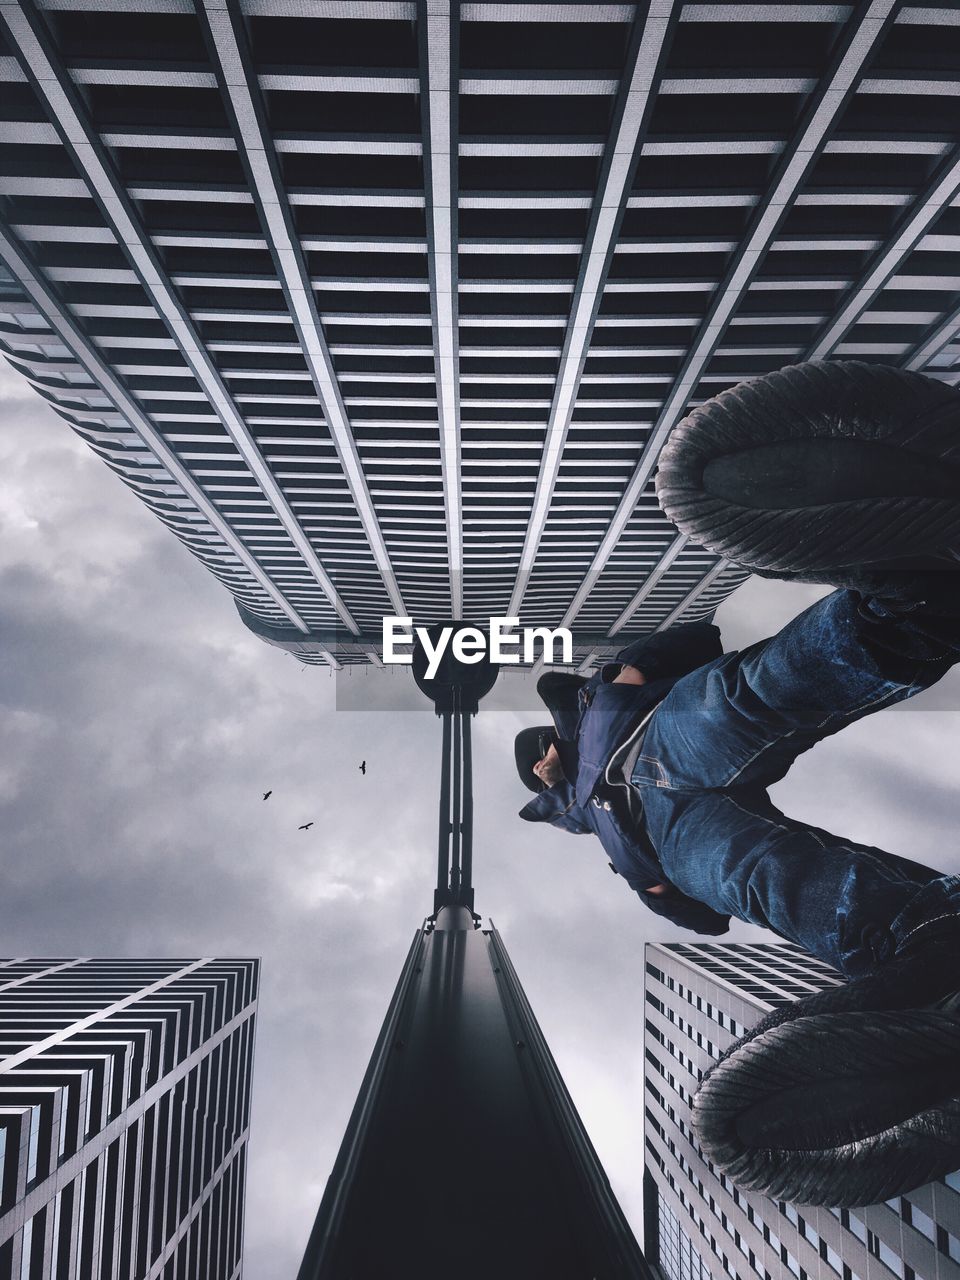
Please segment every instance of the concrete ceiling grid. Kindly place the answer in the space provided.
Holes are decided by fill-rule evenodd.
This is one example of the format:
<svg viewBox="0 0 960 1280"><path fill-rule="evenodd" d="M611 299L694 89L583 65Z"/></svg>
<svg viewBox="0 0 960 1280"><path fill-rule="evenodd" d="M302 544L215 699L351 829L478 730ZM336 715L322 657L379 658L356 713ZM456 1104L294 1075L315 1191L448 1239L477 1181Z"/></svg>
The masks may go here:
<svg viewBox="0 0 960 1280"><path fill-rule="evenodd" d="M13 40L0 72L16 99L27 77L44 113L13 107L0 121L7 152L0 193L9 197L11 270L23 290L39 287L62 340L128 424L147 426L139 452L92 406L92 391L7 342L15 361L246 605L278 610L297 634L342 631L343 662L369 661L367 637L383 611L482 618L500 612L610 640L577 655L584 670L639 632L710 611L745 574L676 535L657 508L649 485L663 440L691 405L746 377L808 357L885 359L958 381L960 186L957 11L879 0L850 4L613 4L315 0L26 0L1 4ZM178 477L186 479L162 514L156 497ZM93 196L105 221L96 227L80 206Z"/></svg>
<svg viewBox="0 0 960 1280"><path fill-rule="evenodd" d="M703 374L729 322L744 297L790 205L835 124L838 107L847 99L893 15L896 0L875 0L849 16L832 70L812 90L802 123L782 155L765 197L758 206L747 236L739 243L691 349L686 355L636 469L599 546L587 575L576 591L563 619L564 626L572 626L587 598L604 569L653 474L660 449L675 424L686 414Z"/></svg>
<svg viewBox="0 0 960 1280"><path fill-rule="evenodd" d="M200 9L216 55L221 86L229 104L238 150L244 159L263 228L327 426L333 438L352 498L394 611L400 616L406 613L397 578L381 532L323 330L315 294L278 169L277 159L245 37L243 17L235 3L224 4L224 0L203 0Z"/></svg>
<svg viewBox="0 0 960 1280"><path fill-rule="evenodd" d="M446 569L451 618L460 620L464 613L464 551L459 356L458 222L458 140L456 84L459 78L458 42L459 28L456 0L419 0L418 13L424 179L426 206L426 228L432 310L434 371L441 450L446 535L448 554Z"/></svg>
<svg viewBox="0 0 960 1280"><path fill-rule="evenodd" d="M352 632L360 631L298 522L203 343L193 321L170 280L130 197L114 168L100 138L84 110L71 75L58 59L40 14L28 0L19 5L3 5L2 16L27 75L44 104L89 191L96 200L143 287L237 449L301 556L344 625Z"/></svg>
<svg viewBox="0 0 960 1280"><path fill-rule="evenodd" d="M41 277L13 237L0 228L0 256L15 273L40 315L73 354L79 364L103 391L116 411L134 431L147 448L250 575L298 631L309 634L310 628L259 565L158 430L153 422L114 374L68 312L45 286ZM78 416L71 412L69 418Z"/></svg>

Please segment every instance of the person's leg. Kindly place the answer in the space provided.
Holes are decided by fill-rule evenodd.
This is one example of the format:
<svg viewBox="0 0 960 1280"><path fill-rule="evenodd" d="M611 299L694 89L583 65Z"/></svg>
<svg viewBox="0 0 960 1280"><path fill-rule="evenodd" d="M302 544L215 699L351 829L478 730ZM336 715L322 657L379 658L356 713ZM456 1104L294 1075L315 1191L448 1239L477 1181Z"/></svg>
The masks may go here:
<svg viewBox="0 0 960 1280"><path fill-rule="evenodd" d="M729 654L679 680L650 721L633 777L642 794L646 825L668 879L682 891L718 910L773 929L853 976L883 962L918 924L960 911L958 885L930 869L873 848L858 845L783 816L768 801L764 789L783 776L796 756L852 721L929 688L949 667L953 658L905 619L883 618L883 607L841 590L812 605L769 640L740 653Z"/></svg>
<svg viewBox="0 0 960 1280"><path fill-rule="evenodd" d="M669 881L683 892L718 911L770 929L854 978L887 962L918 923L960 912L960 877L942 877L929 868L873 847L859 845L785 816L771 804L761 787L694 792L644 785L643 792L646 825Z"/></svg>
<svg viewBox="0 0 960 1280"><path fill-rule="evenodd" d="M661 786L684 790L739 786L768 786L782 777L798 754L862 716L915 695L935 683L960 656L960 627L955 628L956 645L932 641L911 615L887 616L883 606L849 591L838 591L811 606L768 640L740 652L730 653L680 679L656 711L647 730L641 760L657 762L647 775Z"/></svg>

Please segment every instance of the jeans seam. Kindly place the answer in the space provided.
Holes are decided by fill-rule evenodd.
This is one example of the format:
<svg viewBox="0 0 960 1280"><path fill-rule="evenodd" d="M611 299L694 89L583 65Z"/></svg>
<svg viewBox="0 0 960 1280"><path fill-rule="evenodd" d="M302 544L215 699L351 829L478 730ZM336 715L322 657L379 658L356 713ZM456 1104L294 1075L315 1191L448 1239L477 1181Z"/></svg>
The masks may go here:
<svg viewBox="0 0 960 1280"><path fill-rule="evenodd" d="M942 920L950 919L957 920L957 912L948 912L924 921L915 926L899 941L898 948L903 946L912 936L920 930L924 929Z"/></svg>
<svg viewBox="0 0 960 1280"><path fill-rule="evenodd" d="M749 817L759 819L765 822L786 834L791 834L791 828L769 817L743 805L732 795L728 795L727 799L742 813ZM812 835L821 848L825 849L826 845L811 828L806 828L808 834Z"/></svg>
<svg viewBox="0 0 960 1280"><path fill-rule="evenodd" d="M760 819L779 831L785 834L790 834L790 829L777 821L764 815L759 814L742 804L732 795L728 793L724 796L737 810L749 818L756 819ZM772 924L767 919L767 927L773 928Z"/></svg>
<svg viewBox="0 0 960 1280"><path fill-rule="evenodd" d="M744 771L759 759L765 751L786 741L800 732L811 732L815 733L823 728L836 713L830 713L820 722L808 728L802 729L798 727L790 730L775 741L765 743L749 758L738 768L722 786L729 787L734 784ZM855 716L867 711L877 703L881 702L893 693L901 689L913 687L912 681L910 685L895 685L893 689L860 704L844 714L848 717Z"/></svg>
<svg viewBox="0 0 960 1280"><path fill-rule="evenodd" d="M784 834L796 834L791 828L764 814L758 813L742 804L731 794L726 797L741 813L750 818L760 819ZM848 841L838 841L836 848L856 857L864 859L878 869L885 872L889 870L881 859L875 857L862 847ZM843 936L843 928L837 919L834 928L835 941L842 968L842 959L847 942ZM814 830L804 825L804 831L814 839L823 850L827 850L827 845ZM906 938L898 944L894 946L902 946ZM888 928L888 936L892 936ZM940 919L947 917L936 917Z"/></svg>
<svg viewBox="0 0 960 1280"><path fill-rule="evenodd" d="M844 838L838 838L835 845L828 846L815 829L802 823L803 833L812 837L821 849L834 848L863 859L871 865L885 873L889 873L891 869L885 862L866 847ZM796 834L795 829L742 804L733 794L726 796L741 813L749 817L756 818L787 834Z"/></svg>

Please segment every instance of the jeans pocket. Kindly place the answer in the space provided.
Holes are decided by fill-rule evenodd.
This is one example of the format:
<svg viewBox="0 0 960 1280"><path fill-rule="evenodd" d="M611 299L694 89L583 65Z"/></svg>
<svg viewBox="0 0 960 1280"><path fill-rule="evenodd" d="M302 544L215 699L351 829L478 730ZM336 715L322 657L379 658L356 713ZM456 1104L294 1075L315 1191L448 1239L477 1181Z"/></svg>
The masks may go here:
<svg viewBox="0 0 960 1280"><path fill-rule="evenodd" d="M641 786L653 786L665 788L670 787L670 781L659 759L652 756L640 754L637 758L631 777L632 785Z"/></svg>

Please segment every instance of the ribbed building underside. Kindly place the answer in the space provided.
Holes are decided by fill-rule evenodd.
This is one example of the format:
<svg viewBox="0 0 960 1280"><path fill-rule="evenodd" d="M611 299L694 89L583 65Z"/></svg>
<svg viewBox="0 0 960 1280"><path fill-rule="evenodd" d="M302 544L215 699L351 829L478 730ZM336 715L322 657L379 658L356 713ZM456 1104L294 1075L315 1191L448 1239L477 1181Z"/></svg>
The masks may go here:
<svg viewBox="0 0 960 1280"><path fill-rule="evenodd" d="M575 664L585 669L641 632L708 613L745 575L679 535L658 510L650 483L664 438L690 407L740 380L805 358L862 358L959 378L960 8L903 4L581 3L452 3L447 0L24 0L2 6L0 141L0 346L12 363L229 590L257 631L312 662L375 663L383 614L483 622L496 615L575 631Z"/></svg>
<svg viewBox="0 0 960 1280"><path fill-rule="evenodd" d="M37 958L0 958L0 1277L11 1280L240 1280L254 1031L259 973L258 960Z"/></svg>

